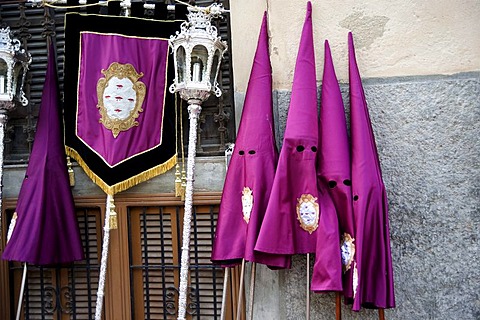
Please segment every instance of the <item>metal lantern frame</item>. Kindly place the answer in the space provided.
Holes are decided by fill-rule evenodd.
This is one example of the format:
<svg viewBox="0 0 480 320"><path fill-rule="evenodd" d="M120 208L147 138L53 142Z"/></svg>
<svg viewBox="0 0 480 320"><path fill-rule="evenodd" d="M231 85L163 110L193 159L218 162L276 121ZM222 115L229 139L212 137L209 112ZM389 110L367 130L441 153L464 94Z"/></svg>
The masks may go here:
<svg viewBox="0 0 480 320"><path fill-rule="evenodd" d="M188 21L182 22L181 31L170 37L169 44L174 55L175 79L169 89L171 93L179 93L180 97L188 102L188 109L190 121L187 166L187 177L185 195L185 204L183 226L179 295L178 320L185 320L187 303L187 294L191 227L193 200L193 189L198 120L201 110L201 104L213 93L219 98L222 92L217 81L221 61L224 53L227 49L227 45L218 35L217 28L211 24L211 19L220 17L226 11L221 4L215 3L207 7L188 6Z"/></svg>
<svg viewBox="0 0 480 320"><path fill-rule="evenodd" d="M196 100L200 103L208 99L211 93L220 98L222 92L217 81L221 61L227 48L226 42L221 40L216 27L211 25L211 19L218 17L225 11L221 5L213 4L207 8L195 7L189 7L188 21L182 23L180 32L170 38L169 43L173 53L175 69L175 78L173 83L169 89L171 93L179 92L181 98L185 100Z"/></svg>
<svg viewBox="0 0 480 320"><path fill-rule="evenodd" d="M4 141L5 129L8 119L8 111L14 109L16 105L16 100L23 106L27 105L28 101L23 90L23 86L29 66L32 60L30 54L21 49L21 45L19 40L12 37L9 26L5 28L0 28L0 213L2 212L3 202L3 174L4 152ZM26 264L25 262L20 296L23 297L23 291L26 274ZM20 299L17 311L17 319L19 319L22 299ZM10 229L7 235L7 243L11 234ZM0 231L2 228L2 218L0 215Z"/></svg>
<svg viewBox="0 0 480 320"><path fill-rule="evenodd" d="M2 209L3 179L4 147L4 141L5 129L8 118L8 111L16 107L16 99L24 106L28 105L28 101L23 90L23 86L29 66L32 60L30 54L21 49L21 45L18 39L13 38L9 27L4 28L0 28L0 213ZM0 218L0 231L1 229L1 216Z"/></svg>

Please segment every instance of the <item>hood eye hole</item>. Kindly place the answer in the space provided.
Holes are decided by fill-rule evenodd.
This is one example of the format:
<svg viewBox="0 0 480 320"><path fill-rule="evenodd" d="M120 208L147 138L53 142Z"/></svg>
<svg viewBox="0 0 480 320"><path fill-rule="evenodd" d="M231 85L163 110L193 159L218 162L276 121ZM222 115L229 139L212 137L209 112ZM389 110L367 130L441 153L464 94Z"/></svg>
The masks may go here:
<svg viewBox="0 0 480 320"><path fill-rule="evenodd" d="M251 150L247 152L252 155L256 153L256 151L255 150Z"/></svg>
<svg viewBox="0 0 480 320"><path fill-rule="evenodd" d="M296 150L299 152L303 152L305 149L306 148L302 145L300 145L296 147Z"/></svg>
<svg viewBox="0 0 480 320"><path fill-rule="evenodd" d="M348 179L347 179L343 181L343 184L347 186L351 186L351 181Z"/></svg>
<svg viewBox="0 0 480 320"><path fill-rule="evenodd" d="M336 187L337 183L337 182L332 180L328 182L329 187L333 189L334 188Z"/></svg>
<svg viewBox="0 0 480 320"><path fill-rule="evenodd" d="M355 195L353 198L354 201L357 201L359 199L358 195Z"/></svg>
<svg viewBox="0 0 480 320"><path fill-rule="evenodd" d="M240 152L239 150L239 155L244 155L245 153L242 149Z"/></svg>
<svg viewBox="0 0 480 320"><path fill-rule="evenodd" d="M311 149L312 152L317 152L317 147L316 146L312 146Z"/></svg>

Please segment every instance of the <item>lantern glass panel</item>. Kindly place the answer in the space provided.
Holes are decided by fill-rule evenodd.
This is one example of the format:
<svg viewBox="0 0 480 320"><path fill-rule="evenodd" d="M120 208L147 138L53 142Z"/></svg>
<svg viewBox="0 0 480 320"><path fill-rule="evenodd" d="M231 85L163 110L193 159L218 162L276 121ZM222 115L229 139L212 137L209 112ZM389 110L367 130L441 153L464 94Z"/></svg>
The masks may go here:
<svg viewBox="0 0 480 320"><path fill-rule="evenodd" d="M23 68L21 63L17 63L14 68L13 80L12 87L12 92L14 92L16 96L19 96L21 86L23 78Z"/></svg>
<svg viewBox="0 0 480 320"><path fill-rule="evenodd" d="M211 69L210 80L211 84L214 85L216 81L218 69L220 58L220 51L218 50L216 50L215 55L214 55Z"/></svg>
<svg viewBox="0 0 480 320"><path fill-rule="evenodd" d="M198 45L193 48L191 55L191 71L192 81L197 82L202 82L204 79L204 75L206 62L208 58L208 53L207 49L203 46L202 45Z"/></svg>
<svg viewBox="0 0 480 320"><path fill-rule="evenodd" d="M0 59L0 94L6 94L7 92L7 88L8 70L8 66L6 62L2 59Z"/></svg>
<svg viewBox="0 0 480 320"><path fill-rule="evenodd" d="M185 81L185 74L186 58L186 54L185 50L183 46L179 46L177 49L176 53L177 73L177 78L178 76L177 82L180 83Z"/></svg>

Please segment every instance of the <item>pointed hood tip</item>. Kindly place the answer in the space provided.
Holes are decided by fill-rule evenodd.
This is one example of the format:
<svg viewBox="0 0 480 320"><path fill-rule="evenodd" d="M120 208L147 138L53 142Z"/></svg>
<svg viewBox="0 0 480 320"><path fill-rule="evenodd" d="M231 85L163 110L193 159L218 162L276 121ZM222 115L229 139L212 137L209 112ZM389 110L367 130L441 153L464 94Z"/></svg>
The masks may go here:
<svg viewBox="0 0 480 320"><path fill-rule="evenodd" d="M325 61L326 61L328 57L331 61L331 51L330 47L329 42L330 41L326 40L324 42L324 48L325 52L324 55Z"/></svg>
<svg viewBox="0 0 480 320"><path fill-rule="evenodd" d="M354 59L355 55L355 50L353 36L352 32L350 31L348 34L348 45L349 57L352 58L352 54Z"/></svg>
<svg viewBox="0 0 480 320"><path fill-rule="evenodd" d="M306 19L311 19L312 17L312 5L311 1L308 1L307 4Z"/></svg>

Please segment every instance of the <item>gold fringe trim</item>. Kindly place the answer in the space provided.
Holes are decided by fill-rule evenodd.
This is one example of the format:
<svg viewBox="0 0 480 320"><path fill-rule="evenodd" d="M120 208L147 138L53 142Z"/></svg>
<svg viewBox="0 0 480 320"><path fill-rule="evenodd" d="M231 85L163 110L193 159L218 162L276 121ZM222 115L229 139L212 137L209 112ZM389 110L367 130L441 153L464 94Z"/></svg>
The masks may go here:
<svg viewBox="0 0 480 320"><path fill-rule="evenodd" d="M112 186L110 186L107 184L91 170L78 153L77 151L70 147L65 146L66 154L76 160L90 179L103 190L106 194L113 195L122 191L126 190L139 184L155 177L166 172L175 166L177 162L177 156L176 154L165 162L153 168L149 169L130 178L120 182Z"/></svg>

